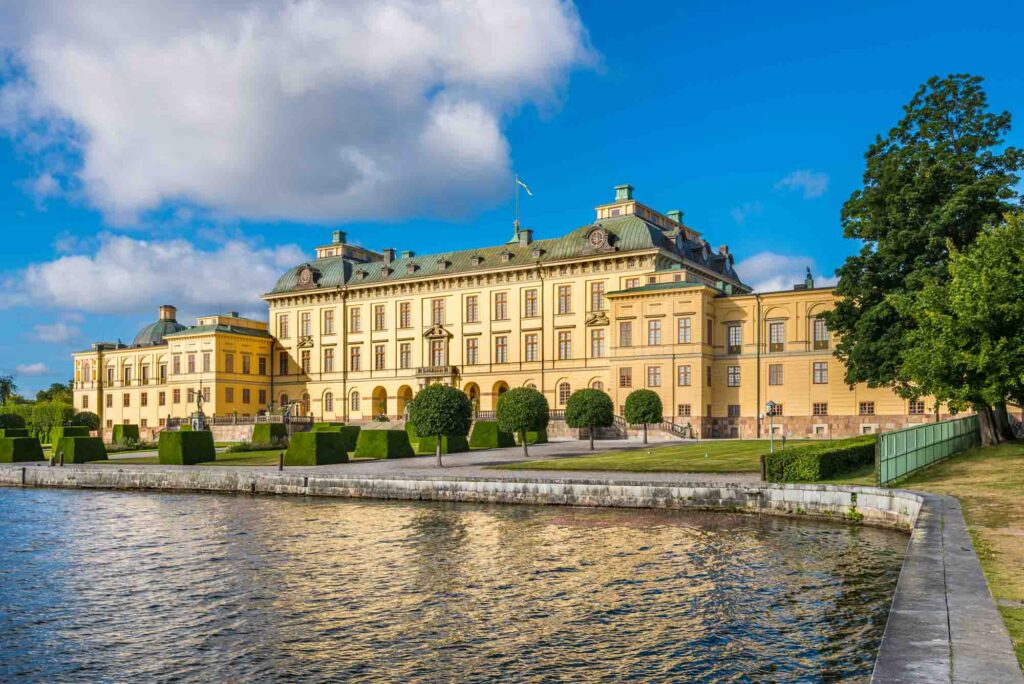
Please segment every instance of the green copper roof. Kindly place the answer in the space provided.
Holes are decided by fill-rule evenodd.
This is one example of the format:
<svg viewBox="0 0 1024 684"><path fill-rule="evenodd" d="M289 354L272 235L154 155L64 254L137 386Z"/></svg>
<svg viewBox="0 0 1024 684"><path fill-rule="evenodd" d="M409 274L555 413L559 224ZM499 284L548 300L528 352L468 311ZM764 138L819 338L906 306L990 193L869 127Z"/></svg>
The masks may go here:
<svg viewBox="0 0 1024 684"><path fill-rule="evenodd" d="M244 335L248 336L269 338L270 336L266 330L228 325L219 325L212 324L208 325L187 327L173 334L166 335L166 337L171 337L212 333L226 333Z"/></svg>
<svg viewBox="0 0 1024 684"><path fill-rule="evenodd" d="M614 294L628 294L667 290L681 289L685 289L697 287L706 287L707 285L703 283L683 281L677 282L655 283L622 290L613 291L608 293L609 295Z"/></svg>
<svg viewBox="0 0 1024 684"><path fill-rule="evenodd" d="M174 320L159 320L142 328L135 337L133 342L133 346L154 346L164 344L164 338L186 328L187 327Z"/></svg>

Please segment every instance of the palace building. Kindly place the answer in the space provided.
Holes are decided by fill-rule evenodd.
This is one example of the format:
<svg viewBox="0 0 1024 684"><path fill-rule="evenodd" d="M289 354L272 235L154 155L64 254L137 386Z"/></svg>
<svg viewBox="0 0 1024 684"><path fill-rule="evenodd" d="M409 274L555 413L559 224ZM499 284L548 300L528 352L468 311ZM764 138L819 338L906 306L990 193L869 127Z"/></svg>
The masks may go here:
<svg viewBox="0 0 1024 684"><path fill-rule="evenodd" d="M544 393L553 409L562 409L572 391L589 386L609 393L619 411L631 390L648 387L662 397L667 421L690 426L703 437L759 437L774 431L792 437L840 437L927 421L924 402L908 402L887 390L845 385L842 365L832 354L833 340L821 315L834 304L833 290L815 287L811 278L787 291L756 293L743 283L727 246L715 249L675 211L660 213L634 200L632 186L621 185L612 202L598 206L593 220L559 238L535 239L531 230L517 227L513 239L504 245L423 255L387 248L377 252L349 243L344 231L334 231L331 243L317 248L315 257L286 271L264 297L269 307L269 324L229 315L202 317L193 328L177 324L173 307L161 307L160 320L142 330L131 345L102 343L75 355L75 407L99 413L106 426L127 422L155 428L195 410L194 393L203 392L206 413L251 416L289 406L318 420L359 422L383 415L400 419L418 389L440 381L463 389L480 411L493 411L500 396L511 387L530 386ZM770 418L761 416L768 401L778 406Z"/></svg>

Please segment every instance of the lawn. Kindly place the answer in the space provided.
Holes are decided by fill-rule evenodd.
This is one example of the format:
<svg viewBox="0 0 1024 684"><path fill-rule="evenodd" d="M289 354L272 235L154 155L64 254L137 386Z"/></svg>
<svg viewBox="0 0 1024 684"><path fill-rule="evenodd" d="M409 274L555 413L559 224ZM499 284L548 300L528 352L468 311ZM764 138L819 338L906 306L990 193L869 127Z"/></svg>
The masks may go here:
<svg viewBox="0 0 1024 684"><path fill-rule="evenodd" d="M1024 507L1021 503L1024 492L1024 443L1017 442L993 447L974 449L935 465L898 484L900 488L919 490L954 496L960 501L973 541L990 589L1013 639L1018 660L1024 665Z"/></svg>
<svg viewBox="0 0 1024 684"><path fill-rule="evenodd" d="M215 461L201 463L200 465L232 465L247 466L258 465L269 466L278 464L279 449L271 451L254 451L229 453L227 452L217 452ZM105 464L158 464L157 455L152 456L120 458L97 462Z"/></svg>
<svg viewBox="0 0 1024 684"><path fill-rule="evenodd" d="M760 472L760 455L768 451L769 445L767 440L716 440L691 444L667 446L653 446L643 449L599 453L594 455L586 455L499 465L494 468L509 470L608 471L651 472L700 472L711 473Z"/></svg>

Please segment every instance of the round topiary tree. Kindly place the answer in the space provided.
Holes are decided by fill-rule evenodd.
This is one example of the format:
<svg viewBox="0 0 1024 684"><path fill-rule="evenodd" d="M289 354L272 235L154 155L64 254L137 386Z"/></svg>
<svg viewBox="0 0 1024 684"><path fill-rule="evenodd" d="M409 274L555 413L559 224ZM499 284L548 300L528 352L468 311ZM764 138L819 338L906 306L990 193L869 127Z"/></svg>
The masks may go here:
<svg viewBox="0 0 1024 684"><path fill-rule="evenodd" d="M87 411L83 411L75 414L70 421L71 425L85 427L91 431L99 429L100 423L100 419L98 415L92 412Z"/></svg>
<svg viewBox="0 0 1024 684"><path fill-rule="evenodd" d="M416 395L409 407L409 419L419 436L436 436L436 455L438 467L443 467L441 449L443 436L467 436L472 422L472 406L466 394L451 386L437 384L426 387Z"/></svg>
<svg viewBox="0 0 1024 684"><path fill-rule="evenodd" d="M546 429L550 418L548 402L540 392L531 388L514 388L502 395L498 403L496 414L499 430L519 434L523 448L524 456L528 457L527 438L526 431L540 431Z"/></svg>
<svg viewBox="0 0 1024 684"><path fill-rule="evenodd" d="M648 444L647 426L651 423L661 423L663 419L663 407L659 395L654 391L643 389L633 390L627 397L624 406L625 417L626 423L632 425L643 424L643 443Z"/></svg>
<svg viewBox="0 0 1024 684"><path fill-rule="evenodd" d="M589 434L590 450L594 450L594 429L600 427L608 427L612 425L614 417L613 412L613 404L609 395L597 389L580 389L573 393L567 401L565 411L565 420L568 427L575 428L588 428Z"/></svg>

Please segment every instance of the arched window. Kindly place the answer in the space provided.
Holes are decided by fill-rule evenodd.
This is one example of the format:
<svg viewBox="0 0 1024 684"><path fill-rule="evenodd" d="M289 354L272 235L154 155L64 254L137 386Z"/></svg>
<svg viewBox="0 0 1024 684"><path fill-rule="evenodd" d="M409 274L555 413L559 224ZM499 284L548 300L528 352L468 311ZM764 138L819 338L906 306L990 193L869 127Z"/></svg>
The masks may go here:
<svg viewBox="0 0 1024 684"><path fill-rule="evenodd" d="M603 382L599 381L594 381L591 386L591 388L600 391L604 391Z"/></svg>
<svg viewBox="0 0 1024 684"><path fill-rule="evenodd" d="M83 369L83 382L92 382L91 373L91 363L85 362Z"/></svg>
<svg viewBox="0 0 1024 684"><path fill-rule="evenodd" d="M358 391L353 391L351 394L351 401L350 403L352 411L356 411L360 410L360 397Z"/></svg>
<svg viewBox="0 0 1024 684"><path fill-rule="evenodd" d="M329 412L334 412L333 401L333 395L331 392L327 392L324 396L324 411Z"/></svg>
<svg viewBox="0 0 1024 684"><path fill-rule="evenodd" d="M571 387L568 382L564 382L559 384L558 389L558 395L559 405L565 405L567 402L571 394Z"/></svg>

